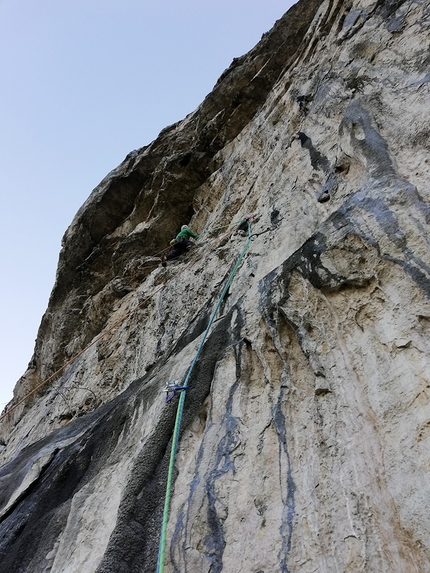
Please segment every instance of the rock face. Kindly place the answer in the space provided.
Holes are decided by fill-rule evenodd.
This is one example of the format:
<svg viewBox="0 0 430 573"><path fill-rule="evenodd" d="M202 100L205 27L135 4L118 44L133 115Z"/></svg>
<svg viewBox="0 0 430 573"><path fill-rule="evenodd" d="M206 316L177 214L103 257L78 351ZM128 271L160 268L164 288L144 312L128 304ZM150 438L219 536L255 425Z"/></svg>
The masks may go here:
<svg viewBox="0 0 430 573"><path fill-rule="evenodd" d="M0 571L11 573L131 573L155 571L172 435L178 398L164 404L165 383L183 383L225 283L248 239L237 223L250 216L252 240L203 345L189 381L176 460L164 568L168 573L302 573L323 572L428 573L430 569L430 333L429 172L430 6L428 0L300 0L246 56L233 61L201 106L184 120L165 129L151 145L131 153L90 195L64 236L57 277L29 368L17 385L9 414L1 420L3 446L0 473ZM185 222L200 235L196 248L163 269L158 255ZM13 406L43 381L49 381L12 410Z"/></svg>

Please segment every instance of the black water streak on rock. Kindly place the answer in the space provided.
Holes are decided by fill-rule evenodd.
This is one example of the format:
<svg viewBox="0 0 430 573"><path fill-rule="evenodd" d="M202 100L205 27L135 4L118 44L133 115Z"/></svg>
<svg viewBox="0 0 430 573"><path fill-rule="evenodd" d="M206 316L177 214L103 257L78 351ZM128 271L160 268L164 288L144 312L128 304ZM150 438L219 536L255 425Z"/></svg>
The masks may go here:
<svg viewBox="0 0 430 573"><path fill-rule="evenodd" d="M326 181L317 194L317 198L318 202L323 203L331 199L332 194L337 190L339 183L338 177L336 175L333 167L327 157L317 150L313 144L311 138L302 132L298 132L298 137L301 143L302 148L306 149L309 153L312 166L315 169L323 172L328 176Z"/></svg>
<svg viewBox="0 0 430 573"><path fill-rule="evenodd" d="M388 207L386 199L370 197L364 191L361 196L357 193L336 212L330 216L325 227L327 235L332 234L330 227L340 232L338 240L339 247L347 235L356 235L363 239L366 243L375 248L380 258L393 262L401 266L417 285L430 299L430 268L423 260L416 256L408 246L406 234L401 230L396 214ZM351 279L346 276L329 271L321 262L321 255L329 250L326 235L322 233L318 233L306 241L302 247L283 263L281 273L286 284L284 288L288 288L289 280L292 270L297 270L318 289L335 289L348 284L352 285L357 284L355 278ZM382 231L397 248L402 251L404 259L382 251L377 237L369 235L368 226L363 226L359 210L365 210L374 217ZM416 205L418 210L429 212L430 207L423 203Z"/></svg>
<svg viewBox="0 0 430 573"><path fill-rule="evenodd" d="M287 476L286 474L287 488L286 499L284 500L283 519L280 529L280 533L282 538L282 548L279 557L281 560L279 565L282 573L289 573L287 562L288 557L291 547L293 528L293 522L295 514L295 493L296 487L292 475L291 460L288 448L285 416L282 410L282 405L284 398L284 388L281 387L277 403L274 407L272 413L273 421L278 437L279 465L279 470L280 490L283 491L283 483L284 477L282 469L282 455L285 456L287 467Z"/></svg>
<svg viewBox="0 0 430 573"><path fill-rule="evenodd" d="M392 178L397 178L393 163L388 150L388 146L386 141L373 126L368 112L361 105L360 101L356 100L349 105L344 114L340 127L340 135L344 135L346 130L349 134L352 145L358 156L362 156L365 159L370 177L377 180L387 177Z"/></svg>
<svg viewBox="0 0 430 573"><path fill-rule="evenodd" d="M282 540L282 547L278 556L280 560L279 566L282 573L289 573L287 561L291 549L293 528L293 522L295 514L295 495L296 487L292 475L291 459L288 448L286 424L286 419L282 409L282 405L285 399L285 388L281 385L277 402L272 409L273 424L278 437L278 459L280 491L284 491L284 481L285 477L282 467L282 456L285 455L286 465L286 496L283 500L282 523L280 527L280 533ZM262 279L259 284L260 297L259 308L267 323L273 335L277 335L278 329L276 319L276 307L281 304L283 299L288 298L288 288L291 278L291 273L297 261L303 257L297 253L297 257L289 259L279 268ZM279 298L275 303L272 299L274 290L280 286Z"/></svg>
<svg viewBox="0 0 430 573"><path fill-rule="evenodd" d="M305 278L316 288L321 290L326 289L336 289L349 282L348 277L338 273L334 273L325 267L321 260L321 256L328 251L327 240L326 236L322 233L317 233L311 237L295 252L284 262L278 270L278 284L280 285L281 297L277 304L282 304L284 300L289 297L288 289L292 272L297 271Z"/></svg>
<svg viewBox="0 0 430 573"><path fill-rule="evenodd" d="M391 196L382 189L379 196L371 195L369 189L365 188L354 194L337 213L332 215L329 219L329 223L335 223L338 227L340 219L345 232L357 234L370 244L377 247L379 257L399 264L404 270L426 294L430 299L430 268L423 260L416 256L408 246L407 233L402 231L397 215L389 208L395 201L407 207L412 206L422 215L427 225L430 218L430 206L424 202L414 187L406 182L401 182L404 184L392 186ZM378 237L368 235L368 226L363 227L361 221L360 210L364 210L374 218L381 230L397 249L403 253L404 259L382 251L379 245Z"/></svg>
<svg viewBox="0 0 430 573"><path fill-rule="evenodd" d="M157 374L168 358L167 354L148 375L135 381L121 394L107 404L53 432L46 438L22 450L17 457L2 467L0 473L2 502L6 502L27 474L38 454L50 447L53 453L40 475L22 494L0 523L0 561L4 570L13 573L43 570L48 565L45 557L53 548L54 544L66 525L73 497L112 460L114 453L121 435L126 435L137 410L145 412L155 400L162 399L161 384L154 384ZM155 568L169 456L169 448L175 417L175 408L165 407L144 449L135 462L119 508L117 524L113 532L105 555L97 571L101 573L118 572L130 573ZM184 412L183 427L190 423L209 392L216 361L230 341L227 316L218 322L203 348L191 379ZM74 438L73 442L62 446L65 441Z"/></svg>
<svg viewBox="0 0 430 573"><path fill-rule="evenodd" d="M380 13L383 19L386 19L394 14L407 0L380 0Z"/></svg>
<svg viewBox="0 0 430 573"><path fill-rule="evenodd" d="M180 558L186 554L192 523L190 516L190 511L199 487L204 487L208 501L207 523L211 533L206 542L206 558L211 564L211 573L222 572L222 560L225 544L221 522L217 514L216 507L215 481L229 471L234 471L234 463L230 458L230 453L236 446L235 438L237 425L237 420L231 415L232 403L235 391L240 383L241 373L241 345L240 334L244 324L244 317L240 308L241 300L229 311L229 321L236 310L236 322L229 331L231 340L230 344L235 344L235 349L237 353L236 366L236 380L230 391L225 415L220 425L226 428L226 432L217 449L215 456L215 461L211 465L214 469L205 476L202 476L201 464L206 450L206 444L204 438L201 443L197 455L196 466L187 499L180 508L171 544L170 554L175 573L186 573L188 563L184 562L182 566L175 557L175 548L180 547ZM218 361L222 359L229 346L226 346L219 356ZM210 424L206 429L205 434L209 433L214 424Z"/></svg>
<svg viewBox="0 0 430 573"><path fill-rule="evenodd" d="M158 549L171 445L176 409L176 401L172 401L163 411L162 419L154 430L152 440L138 458L130 472L130 481L125 491L118 513L118 519L103 559L96 573L137 573L148 570L155 570L158 557ZM229 313L218 322L206 340L189 380L189 386L185 402L180 436L193 419L208 395L217 361L223 350L230 342L229 322L231 317ZM190 355L190 365L194 357Z"/></svg>
<svg viewBox="0 0 430 573"><path fill-rule="evenodd" d="M429 299L430 297L430 268L420 259L414 256L409 249L404 253L409 255L409 260L405 261L386 254L383 255L384 258L393 262L401 266L405 271L426 294Z"/></svg>
<svg viewBox="0 0 430 573"><path fill-rule="evenodd" d="M414 255L408 247L407 233L402 230L398 217L392 208L394 206L420 214L427 225L430 221L430 206L426 203L412 184L398 176L390 156L387 143L373 126L368 112L361 105L359 101L354 101L346 110L340 128L341 135L347 130L351 138L351 143L358 156L363 157L367 166L369 178L365 185L350 197L341 208L328 219L327 232L331 223L338 229L343 226L345 232L355 233L377 248L379 256L398 263L430 298L430 269L426 263ZM369 236L368 230L364 230L360 213L362 209L374 218L381 230L397 249L403 251L404 259L382 252L377 236ZM425 235L425 229L421 228L421 234Z"/></svg>
<svg viewBox="0 0 430 573"><path fill-rule="evenodd" d="M319 289L335 289L348 284L352 285L356 284L356 279L351 279L346 276L329 271L321 262L321 255L331 249L327 245L327 236L333 235L333 228L338 234L338 245L341 246L344 238L348 235L356 235L363 239L366 243L375 248L380 258L393 262L401 266L417 285L430 299L430 267L409 248L406 234L402 231L396 214L389 207L389 200L385 197L373 197L368 195L367 190L355 194L337 211L331 215L324 226L325 233L318 233L306 241L301 248L297 251L286 261L278 271L284 283L283 289L285 298L289 296L287 290L292 271L296 270L311 282L313 286ZM385 235L403 254L403 258L382 251L377 236L369 235L368 225L362 225L361 209L367 211L375 220ZM421 200L416 199L415 207L428 219L430 212L430 207ZM415 188L411 186L414 194L418 195ZM266 285L263 290L269 289L271 285Z"/></svg>
<svg viewBox="0 0 430 573"><path fill-rule="evenodd" d="M274 297L274 292L275 288L282 279L279 269L282 268L282 264L281 267L273 270L261 279L258 284L259 295L258 308L259 312L265 320L271 330L276 328L276 324L273 313L273 304L272 300ZM288 287L290 282L291 276L288 276L281 288L282 293L288 293Z"/></svg>
<svg viewBox="0 0 430 573"><path fill-rule="evenodd" d="M301 143L302 148L306 149L309 153L312 166L315 170L320 170L326 173L326 174L330 174L332 170L329 160L315 148L310 137L308 137L304 132L299 132L298 137Z"/></svg>
<svg viewBox="0 0 430 573"><path fill-rule="evenodd" d="M234 395L240 383L240 379L237 378L230 390L225 412L221 424L225 429L225 434L219 444L216 452L215 461L213 468L206 477L206 482L205 487L208 500L208 509L207 514L208 526L211 533L205 544L206 548L206 557L211 564L210 573L220 573L222 570L222 557L226 544L223 533L223 528L222 523L218 515L216 507L217 498L215 490L216 481L228 472L234 473L235 469L234 462L230 456L230 454L237 446L240 439L238 435L238 421L236 417L232 415L232 406Z"/></svg>
<svg viewBox="0 0 430 573"><path fill-rule="evenodd" d="M273 228L277 228L279 226L280 222L279 218L280 214L280 211L274 207L273 208L270 214L270 218L271 224Z"/></svg>
<svg viewBox="0 0 430 573"><path fill-rule="evenodd" d="M200 474L200 468L205 450L205 444L204 440L200 443L196 461L196 467L193 478L190 484L190 489L188 497L181 506L178 512L178 516L170 545L170 558L174 569L174 573L186 573L187 569L186 560L183 559L186 554L189 537L188 533L192 525L188 513L198 487L201 481ZM179 564L175 557L175 548L179 548L179 556L184 560ZM205 431L210 430L210 425Z"/></svg>
<svg viewBox="0 0 430 573"><path fill-rule="evenodd" d="M3 492L7 493L7 500L13 491L18 486L37 457L37 453L51 445L54 454L49 463L34 482L20 497L0 524L0 560L3 570L10 573L43 570L46 565L45 555L51 550L55 540L64 529L67 519L72 497L103 467L106 458L115 446L117 435L122 431L121 416L113 418L114 404L110 403L56 431L46 438L22 450L15 459L4 465L0 471ZM62 448L63 442L75 438L76 440Z"/></svg>
<svg viewBox="0 0 430 573"><path fill-rule="evenodd" d="M179 548L180 557L184 557L187 548L190 535L187 533L191 531L192 522L189 515L189 511L193 503L196 492L201 482L200 472L200 468L205 451L205 445L204 437L200 444L197 455L194 476L190 484L190 490L187 498L181 506L178 512L178 516L174 531L170 545L170 557L174 569L174 573L186 573L187 569L186 560L179 564L175 556L175 548ZM206 433L211 430L212 424L206 428Z"/></svg>

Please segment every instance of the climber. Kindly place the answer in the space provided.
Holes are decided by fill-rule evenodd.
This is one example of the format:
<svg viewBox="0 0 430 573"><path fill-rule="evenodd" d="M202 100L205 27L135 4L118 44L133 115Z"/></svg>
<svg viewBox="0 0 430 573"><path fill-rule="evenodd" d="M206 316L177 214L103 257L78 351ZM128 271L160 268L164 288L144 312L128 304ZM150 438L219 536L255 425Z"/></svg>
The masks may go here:
<svg viewBox="0 0 430 573"><path fill-rule="evenodd" d="M198 240L198 235L193 232L185 225L183 225L180 232L178 234L170 243L172 245L172 249L170 251L167 255L162 257L162 266L166 267L166 262L173 259L177 258L189 249L196 245L190 239L190 237Z"/></svg>

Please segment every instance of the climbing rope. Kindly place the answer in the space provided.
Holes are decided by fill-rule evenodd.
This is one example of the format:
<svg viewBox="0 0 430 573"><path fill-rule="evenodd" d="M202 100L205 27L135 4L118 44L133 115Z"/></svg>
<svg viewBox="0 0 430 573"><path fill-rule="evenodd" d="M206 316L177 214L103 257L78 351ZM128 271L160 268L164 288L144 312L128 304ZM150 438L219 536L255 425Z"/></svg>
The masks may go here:
<svg viewBox="0 0 430 573"><path fill-rule="evenodd" d="M188 386L190 377L212 324L223 300L238 269L251 243L255 236L251 234L251 228L249 220L246 220L248 231L248 239L232 271L213 311L208 324L183 384L180 388L180 394L177 409L172 441L164 505L157 566L157 573L163 573L164 569L166 541L166 537L170 503L174 469L180 429L186 393Z"/></svg>

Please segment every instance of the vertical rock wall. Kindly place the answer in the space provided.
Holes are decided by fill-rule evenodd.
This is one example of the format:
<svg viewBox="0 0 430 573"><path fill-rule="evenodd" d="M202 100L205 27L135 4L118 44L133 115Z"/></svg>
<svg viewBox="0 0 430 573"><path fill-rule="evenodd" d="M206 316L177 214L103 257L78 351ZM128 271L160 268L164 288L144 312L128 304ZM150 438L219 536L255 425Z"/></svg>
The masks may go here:
<svg viewBox="0 0 430 573"><path fill-rule="evenodd" d="M248 237L236 224L250 215L254 238L212 326L189 381L176 465L168 532L166 572L251 573L373 572L426 573L430 570L429 470L430 464L430 381L429 131L428 127L430 6L425 0L300 0L248 54L232 63L200 107L186 119L164 130L152 145L134 152L95 189L66 232L55 285L29 369L15 388L15 402L70 360L68 367L1 421L3 465L0 471L0 570L15 573L99 573L155 571L170 444L178 400L164 404L164 383L184 380L223 287ZM200 234L196 248L164 269L155 256L185 222Z"/></svg>

